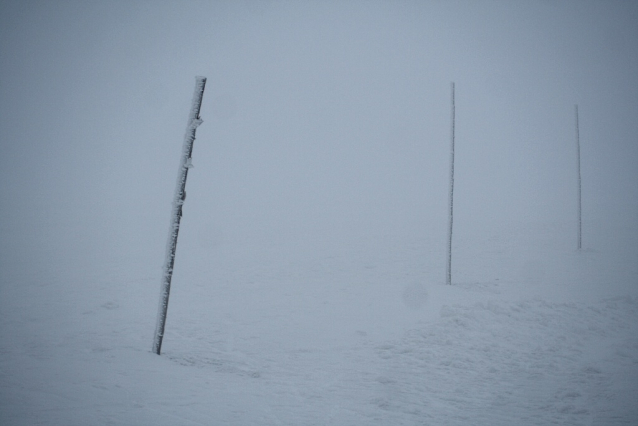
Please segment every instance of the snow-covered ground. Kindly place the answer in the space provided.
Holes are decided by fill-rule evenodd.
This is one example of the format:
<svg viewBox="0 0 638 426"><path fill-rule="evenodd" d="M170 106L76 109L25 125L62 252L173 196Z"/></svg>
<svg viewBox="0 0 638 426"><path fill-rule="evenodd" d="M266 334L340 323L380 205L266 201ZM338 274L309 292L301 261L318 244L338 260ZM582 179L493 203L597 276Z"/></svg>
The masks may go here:
<svg viewBox="0 0 638 426"><path fill-rule="evenodd" d="M0 426L175 425L382 425L638 425L638 30L638 2L583 1L53 1L0 0ZM178 157L196 75L208 77L188 184L161 357L151 353ZM445 286L451 115L450 82L455 82L455 153L453 285ZM577 167L574 107L579 111L584 249L577 252Z"/></svg>
<svg viewBox="0 0 638 426"><path fill-rule="evenodd" d="M591 225L583 252L575 251L575 225L562 223L459 224L455 230L454 285L444 285L444 232L432 226L405 232L374 233L356 227L340 232L313 230L280 233L256 229L242 233L213 231L186 211L180 239L162 356L150 353L161 274L162 247L150 247L162 238L150 237L146 243L131 233L128 239L108 241L107 226L79 221L34 223L25 218L1 230L15 246L2 245L0 317L0 425L86 425L90 424L163 425L631 425L638 424L638 232L608 224Z"/></svg>

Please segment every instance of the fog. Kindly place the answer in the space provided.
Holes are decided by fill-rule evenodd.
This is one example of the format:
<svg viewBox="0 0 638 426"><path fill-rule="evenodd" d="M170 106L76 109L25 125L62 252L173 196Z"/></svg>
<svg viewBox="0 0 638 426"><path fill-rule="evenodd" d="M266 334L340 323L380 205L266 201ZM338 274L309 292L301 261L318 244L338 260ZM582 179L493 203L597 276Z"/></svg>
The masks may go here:
<svg viewBox="0 0 638 426"><path fill-rule="evenodd" d="M0 424L211 424L411 424L587 424L636 423L638 272L638 2L605 0L445 1L57 1L0 0ZM196 76L207 77L181 225L162 357L150 352L177 172ZM455 84L455 168L452 285L445 285L452 103L451 84ZM579 110L582 184L583 250L577 250L577 158L575 104Z"/></svg>
<svg viewBox="0 0 638 426"><path fill-rule="evenodd" d="M203 247L241 236L291 239L297 246L367 234L419 234L444 248L448 188L451 104L450 83L456 83L455 223L458 229L497 225L502 221L576 221L577 180L574 105L579 104L582 162L584 245L594 223L622 223L635 228L638 210L638 6L632 2L596 1L256 2L2 1L0 5L0 189L4 264L28 255L35 264L60 256L91 252L98 257L140 251L161 263L181 145L196 75L208 77L189 181L181 239L194 240Z"/></svg>

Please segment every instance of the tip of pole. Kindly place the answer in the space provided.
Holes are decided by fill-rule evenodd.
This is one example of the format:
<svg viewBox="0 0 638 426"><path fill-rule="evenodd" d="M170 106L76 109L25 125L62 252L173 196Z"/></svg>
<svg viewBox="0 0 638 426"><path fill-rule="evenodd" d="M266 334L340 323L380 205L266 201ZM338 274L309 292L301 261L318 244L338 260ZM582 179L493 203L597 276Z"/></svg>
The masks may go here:
<svg viewBox="0 0 638 426"><path fill-rule="evenodd" d="M199 81L205 81L208 79L204 76L196 76L196 80Z"/></svg>

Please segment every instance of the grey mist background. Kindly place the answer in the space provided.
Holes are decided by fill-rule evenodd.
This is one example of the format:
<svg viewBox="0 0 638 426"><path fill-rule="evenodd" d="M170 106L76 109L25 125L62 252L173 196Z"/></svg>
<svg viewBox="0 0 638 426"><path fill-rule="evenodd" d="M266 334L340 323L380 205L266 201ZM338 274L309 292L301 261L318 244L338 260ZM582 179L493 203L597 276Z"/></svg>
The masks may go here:
<svg viewBox="0 0 638 426"><path fill-rule="evenodd" d="M184 222L199 245L206 246L243 235L276 235L304 247L322 238L348 238L367 233L423 233L444 251L445 239L450 121L450 82L456 82L456 146L455 231L478 226L498 226L499 221L576 221L576 175L574 105L579 104L583 191L583 245L596 223L635 225L638 212L638 6L632 2L612 1L280 2L2 1L0 5L0 195L5 263L28 257L36 264L54 264L57 256L78 256L78 263L138 253L161 262L178 159L195 75L209 77L187 190Z"/></svg>

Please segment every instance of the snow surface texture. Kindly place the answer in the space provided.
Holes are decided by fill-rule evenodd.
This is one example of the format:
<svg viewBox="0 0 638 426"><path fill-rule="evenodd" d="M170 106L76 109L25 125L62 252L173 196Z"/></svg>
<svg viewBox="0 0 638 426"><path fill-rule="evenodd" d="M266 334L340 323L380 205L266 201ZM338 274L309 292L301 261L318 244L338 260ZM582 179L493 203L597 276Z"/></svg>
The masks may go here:
<svg viewBox="0 0 638 426"><path fill-rule="evenodd" d="M243 425L636 425L638 264L638 2L588 0L560 1L41 1L1 0L0 13L0 425ZM208 79L188 182L161 356L151 353L171 202L193 77L206 74ZM450 125L450 82L455 81L455 156L452 285L445 285ZM577 250L577 168L574 105L578 103L582 160L583 251Z"/></svg>
<svg viewBox="0 0 638 426"><path fill-rule="evenodd" d="M437 248L423 236L360 234L358 238L313 237L304 248L303 238L253 232L242 235L219 235L216 245L192 239L195 229L186 222L177 261L162 357L149 352L160 271L143 270L149 261L135 251L103 263L103 270L84 270L82 265L91 264L91 253L66 253L69 263L40 268L27 264L3 264L0 357L0 425L85 425L89 424L166 425L230 424L245 425L635 425L638 421L638 303L635 231L609 234L595 243L599 249L573 250L573 225L512 223L497 230L460 227L455 242L455 276L452 287L444 284L444 237ZM11 260L12 253L5 249L2 258Z"/></svg>

